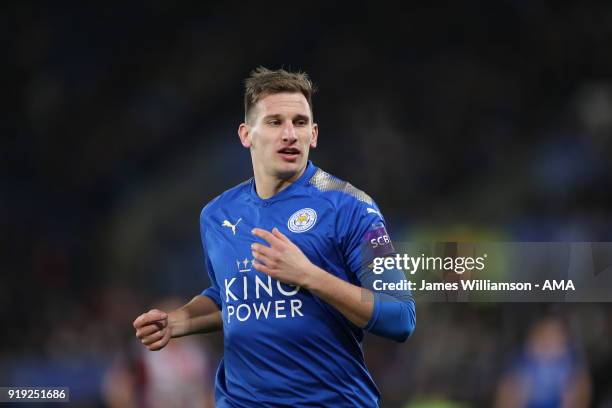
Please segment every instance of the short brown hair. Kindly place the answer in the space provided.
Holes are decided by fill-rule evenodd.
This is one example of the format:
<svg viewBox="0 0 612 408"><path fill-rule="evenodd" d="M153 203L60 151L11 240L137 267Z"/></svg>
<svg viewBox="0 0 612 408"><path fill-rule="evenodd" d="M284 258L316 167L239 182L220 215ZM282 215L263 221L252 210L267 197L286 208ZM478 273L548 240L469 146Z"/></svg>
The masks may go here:
<svg viewBox="0 0 612 408"><path fill-rule="evenodd" d="M309 104L311 115L313 114L312 95L315 91L314 85L309 78L307 73L303 72L290 72L283 69L275 70L270 70L261 66L251 72L249 76L245 81L244 108L245 106L245 121L247 121L252 110L259 100L267 95L285 92L299 92L303 94Z"/></svg>

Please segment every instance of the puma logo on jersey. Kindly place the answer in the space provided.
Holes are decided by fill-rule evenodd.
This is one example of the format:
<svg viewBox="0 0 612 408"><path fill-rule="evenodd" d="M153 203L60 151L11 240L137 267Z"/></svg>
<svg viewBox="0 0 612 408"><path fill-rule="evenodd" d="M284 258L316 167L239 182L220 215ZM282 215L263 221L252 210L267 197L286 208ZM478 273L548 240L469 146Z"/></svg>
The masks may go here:
<svg viewBox="0 0 612 408"><path fill-rule="evenodd" d="M229 221L228 220L224 220L221 226L223 227L227 227L231 229L234 236L236 233L236 228L238 224L241 220L241 218L239 218L235 224L233 224Z"/></svg>

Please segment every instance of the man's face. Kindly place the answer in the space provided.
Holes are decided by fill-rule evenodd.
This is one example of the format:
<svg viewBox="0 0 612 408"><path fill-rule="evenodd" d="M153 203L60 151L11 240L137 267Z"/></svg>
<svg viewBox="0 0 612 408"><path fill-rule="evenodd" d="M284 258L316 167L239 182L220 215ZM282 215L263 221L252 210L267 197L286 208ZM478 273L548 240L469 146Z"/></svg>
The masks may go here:
<svg viewBox="0 0 612 408"><path fill-rule="evenodd" d="M313 123L310 108L306 99L301 93L278 93L265 96L259 100L252 110L248 122L241 124L238 132L243 146L250 149L254 168L256 172L280 179L286 180L298 175L306 166L310 148L316 148L318 129L317 125Z"/></svg>

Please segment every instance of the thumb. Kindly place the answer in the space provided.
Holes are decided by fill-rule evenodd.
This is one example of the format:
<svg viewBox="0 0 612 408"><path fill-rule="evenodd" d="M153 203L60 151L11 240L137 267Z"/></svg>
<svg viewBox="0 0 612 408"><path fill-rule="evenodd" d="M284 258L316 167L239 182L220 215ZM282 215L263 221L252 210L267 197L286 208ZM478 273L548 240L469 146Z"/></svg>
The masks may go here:
<svg viewBox="0 0 612 408"><path fill-rule="evenodd" d="M168 317L166 313L157 309L151 309L147 314L147 315L149 322L166 319Z"/></svg>
<svg viewBox="0 0 612 408"><path fill-rule="evenodd" d="M133 323L134 328L138 328L167 318L167 313L163 312L156 309L153 309L148 312L144 313L137 317Z"/></svg>

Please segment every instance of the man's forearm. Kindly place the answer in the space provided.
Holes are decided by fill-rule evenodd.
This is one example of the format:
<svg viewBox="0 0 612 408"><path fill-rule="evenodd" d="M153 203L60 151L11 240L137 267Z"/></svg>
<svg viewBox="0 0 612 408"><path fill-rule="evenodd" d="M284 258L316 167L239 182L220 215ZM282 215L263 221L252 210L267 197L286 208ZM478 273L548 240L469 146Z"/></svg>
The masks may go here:
<svg viewBox="0 0 612 408"><path fill-rule="evenodd" d="M168 314L168 323L172 331L172 337L174 338L197 333L207 333L220 330L222 326L221 312L215 303L208 296L198 295L188 303L182 307L173 311Z"/></svg>
<svg viewBox="0 0 612 408"><path fill-rule="evenodd" d="M400 342L404 341L413 333L416 323L416 315L414 302L409 292L400 294L375 293L363 287L357 286L343 280L315 266L313 264L306 274L307 278L303 287L334 307L355 325L375 334Z"/></svg>
<svg viewBox="0 0 612 408"><path fill-rule="evenodd" d="M335 276L312 264L313 269L308 275L311 277L304 287L338 310L349 320L358 327L364 328L371 318L373 309L373 293L367 289L354 285Z"/></svg>

